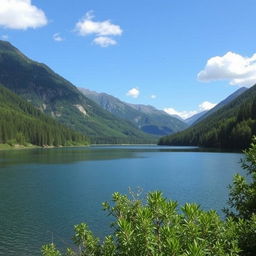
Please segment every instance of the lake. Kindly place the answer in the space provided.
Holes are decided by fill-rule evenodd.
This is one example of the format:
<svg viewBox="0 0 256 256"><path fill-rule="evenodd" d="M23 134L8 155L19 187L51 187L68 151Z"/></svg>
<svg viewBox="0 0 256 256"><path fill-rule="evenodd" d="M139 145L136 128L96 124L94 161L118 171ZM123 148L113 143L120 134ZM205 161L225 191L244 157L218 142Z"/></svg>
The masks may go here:
<svg viewBox="0 0 256 256"><path fill-rule="evenodd" d="M228 195L227 187L232 181L232 176L236 173L243 173L239 163L243 155L238 153L205 152L198 148L186 147L131 146L130 146L94 146L82 148L65 148L4 151L0 152L0 255L17 256L39 255L42 244L54 242L60 247L64 248L72 246L71 238L73 234L73 226L81 222L86 222L95 233L102 238L110 230L109 225L111 220L102 209L101 204L102 202L111 200L111 194L116 191L127 193L130 186L134 191L138 187L142 188L144 193L155 190L161 190L165 197L176 200L181 204L188 202L195 202L200 204L203 209L215 209L221 214L221 210L225 205Z"/></svg>

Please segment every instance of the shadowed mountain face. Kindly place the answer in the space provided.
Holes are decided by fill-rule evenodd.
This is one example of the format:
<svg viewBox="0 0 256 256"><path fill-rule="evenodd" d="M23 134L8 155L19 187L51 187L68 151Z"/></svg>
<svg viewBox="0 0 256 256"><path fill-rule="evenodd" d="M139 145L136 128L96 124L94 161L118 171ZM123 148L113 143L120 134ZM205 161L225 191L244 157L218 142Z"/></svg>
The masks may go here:
<svg viewBox="0 0 256 256"><path fill-rule="evenodd" d="M224 148L243 149L248 147L250 143L252 135L256 135L256 84L254 86L246 90L242 88L238 91L239 97L235 93L219 104L220 106L218 110L213 111L201 121L183 131L176 134L163 137L160 139L159 144L166 145L187 145L213 147Z"/></svg>
<svg viewBox="0 0 256 256"><path fill-rule="evenodd" d="M9 43L4 41L0 41L0 82L12 91L21 96L31 103L37 108L54 118L58 121L90 137L93 142L110 143L127 143L131 142L136 143L148 142L152 138L127 121L119 119L110 113L104 110L91 100L86 97L71 83L53 71L45 65L31 60L24 55L17 49Z"/></svg>
<svg viewBox="0 0 256 256"><path fill-rule="evenodd" d="M206 110L207 111L203 111L192 116L184 120L189 126L193 125L198 119L205 115L208 111Z"/></svg>
<svg viewBox="0 0 256 256"><path fill-rule="evenodd" d="M114 97L105 93L99 93L83 88L79 88L82 93L89 98L98 104L103 108L117 117L122 118L133 123L133 124L144 132L155 135L165 135L177 132L183 130L188 126L184 122L176 118L169 115L163 111L157 109L152 106L148 105L140 105L125 103Z"/></svg>
<svg viewBox="0 0 256 256"><path fill-rule="evenodd" d="M192 123L193 125L203 120L212 114L226 105L232 101L245 92L248 88L244 87L240 88L233 93L218 104L213 108L208 111L207 111L202 115L198 118Z"/></svg>
<svg viewBox="0 0 256 256"><path fill-rule="evenodd" d="M226 105L239 96L247 90L249 88L243 87L237 90L222 101L213 108L209 110L203 111L194 115L189 118L188 117L185 121L189 126L194 125L199 122L206 118L210 115L212 114L221 108Z"/></svg>

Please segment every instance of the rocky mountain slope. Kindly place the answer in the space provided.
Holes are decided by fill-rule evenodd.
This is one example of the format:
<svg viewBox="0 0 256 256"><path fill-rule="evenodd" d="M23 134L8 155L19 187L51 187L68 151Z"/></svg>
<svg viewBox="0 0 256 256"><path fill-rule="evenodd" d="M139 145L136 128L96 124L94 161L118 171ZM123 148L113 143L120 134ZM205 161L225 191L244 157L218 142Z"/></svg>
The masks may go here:
<svg viewBox="0 0 256 256"><path fill-rule="evenodd" d="M184 122L176 118L169 115L163 111L157 109L152 106L148 105L142 105L130 104L122 101L117 98L112 96L105 93L99 93L83 88L79 88L82 93L89 98L98 104L103 108L117 117L122 118L133 123L137 127L146 133L159 136L177 132L183 130L188 126Z"/></svg>
<svg viewBox="0 0 256 256"><path fill-rule="evenodd" d="M152 138L127 121L121 119L104 110L91 100L85 96L71 83L56 73L44 64L36 62L30 59L9 43L5 41L0 41L0 83L1 83L15 93L21 96L31 103L37 108L46 114L54 118L59 122L90 137L93 142L100 143L138 143L149 142Z"/></svg>

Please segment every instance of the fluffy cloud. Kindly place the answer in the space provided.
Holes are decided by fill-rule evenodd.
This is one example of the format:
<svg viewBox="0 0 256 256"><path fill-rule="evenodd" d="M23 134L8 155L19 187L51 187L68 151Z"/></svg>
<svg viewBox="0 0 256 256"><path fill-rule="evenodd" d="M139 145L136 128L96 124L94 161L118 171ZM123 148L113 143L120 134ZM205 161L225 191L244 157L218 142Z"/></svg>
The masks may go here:
<svg viewBox="0 0 256 256"><path fill-rule="evenodd" d="M59 42L63 41L64 39L65 38L61 37L60 33L56 33L54 34L53 35L53 40Z"/></svg>
<svg viewBox="0 0 256 256"><path fill-rule="evenodd" d="M216 104L206 101L205 101L198 105L198 110L186 111L178 111L173 108L165 108L164 111L169 114L172 115L177 115L181 117L182 119L186 119L194 115L203 111L209 110L215 106L216 106Z"/></svg>
<svg viewBox="0 0 256 256"><path fill-rule="evenodd" d="M126 94L127 96L135 98L139 98L138 97L140 93L139 89L135 88L133 88L129 90Z"/></svg>
<svg viewBox="0 0 256 256"><path fill-rule="evenodd" d="M80 35L85 36L92 34L96 34L98 36L108 36L112 35L113 36L120 35L122 34L122 30L119 25L112 24L109 20L104 21L100 22L96 21L93 21L94 16L92 11L86 13L85 17L80 20L76 25L76 30Z"/></svg>
<svg viewBox="0 0 256 256"><path fill-rule="evenodd" d="M84 36L93 35L97 37L93 40L93 43L98 45L102 47L107 47L111 45L115 45L117 44L116 40L113 39L109 36L118 36L122 35L123 32L120 26L115 24L112 24L110 20L100 21L94 21L94 16L92 11L86 13L84 17L79 21L76 23L75 30L79 35Z"/></svg>
<svg viewBox="0 0 256 256"><path fill-rule="evenodd" d="M151 99L155 99L157 96L153 94L151 95L150 96Z"/></svg>
<svg viewBox="0 0 256 256"><path fill-rule="evenodd" d="M111 38L102 36L98 37L96 37L93 41L93 43L102 47L107 47L111 45L116 45L117 43L116 41Z"/></svg>
<svg viewBox="0 0 256 256"><path fill-rule="evenodd" d="M186 119L196 114L198 112L196 111L178 111L173 108L165 108L164 111L170 115L177 115L181 117L182 119Z"/></svg>
<svg viewBox="0 0 256 256"><path fill-rule="evenodd" d="M207 82L219 80L228 80L231 85L251 86L256 83L256 54L254 54L250 57L244 57L238 54L232 52L228 52L223 56L219 56L213 57L208 60L206 65L204 69L198 73L198 79L203 82Z"/></svg>
<svg viewBox="0 0 256 256"><path fill-rule="evenodd" d="M199 104L198 108L199 106L199 112L212 109L212 108L216 106L216 104L214 103L212 103L208 101L206 101L202 102L201 104Z"/></svg>
<svg viewBox="0 0 256 256"><path fill-rule="evenodd" d="M43 11L35 6L31 4L31 0L0 0L0 26L5 27L3 28L17 29L21 29L25 30L29 28L35 28L43 26L47 24L48 22L46 17Z"/></svg>

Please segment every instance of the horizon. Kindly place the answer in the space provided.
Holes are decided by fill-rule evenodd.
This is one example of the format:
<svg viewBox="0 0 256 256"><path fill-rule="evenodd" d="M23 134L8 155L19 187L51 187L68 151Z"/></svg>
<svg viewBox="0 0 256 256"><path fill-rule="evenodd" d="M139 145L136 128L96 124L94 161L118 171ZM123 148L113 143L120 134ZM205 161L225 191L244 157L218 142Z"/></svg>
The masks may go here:
<svg viewBox="0 0 256 256"><path fill-rule="evenodd" d="M166 3L162 1L146 1L123 3L113 0L103 4L98 1L78 1L74 4L64 3L58 0L53 2L45 1L13 0L14 5L10 6L10 1L1 0L0 15L0 38L11 43L31 59L45 64L76 86L99 92L107 93L125 102L136 104L151 105L158 109L180 116L184 118L211 108L241 87L253 85L256 80L256 59L254 42L255 36L252 32L253 24L253 11L256 3L250 0L238 4L231 1L206 3L202 0L189 3L182 1L174 1Z"/></svg>

